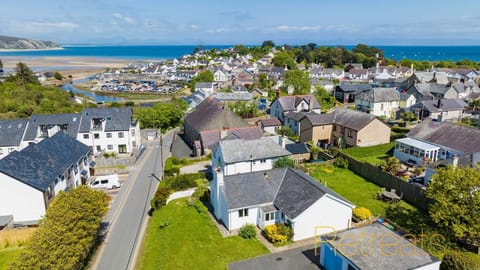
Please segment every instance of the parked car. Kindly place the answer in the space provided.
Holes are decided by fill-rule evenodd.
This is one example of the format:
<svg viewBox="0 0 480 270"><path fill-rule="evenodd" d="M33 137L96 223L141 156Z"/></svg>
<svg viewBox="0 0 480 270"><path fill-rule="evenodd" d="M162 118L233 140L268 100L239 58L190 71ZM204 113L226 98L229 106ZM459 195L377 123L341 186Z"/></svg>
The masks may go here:
<svg viewBox="0 0 480 270"><path fill-rule="evenodd" d="M93 180L91 181L89 185L91 188L98 189L111 189L120 188L119 177L116 173L112 175L98 176Z"/></svg>

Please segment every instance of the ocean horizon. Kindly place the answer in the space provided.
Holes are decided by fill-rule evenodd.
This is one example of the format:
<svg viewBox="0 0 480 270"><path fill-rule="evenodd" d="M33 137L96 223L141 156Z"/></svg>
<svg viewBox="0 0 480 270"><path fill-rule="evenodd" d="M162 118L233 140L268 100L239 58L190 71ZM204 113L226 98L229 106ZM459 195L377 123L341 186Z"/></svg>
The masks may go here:
<svg viewBox="0 0 480 270"><path fill-rule="evenodd" d="M104 58L113 58L129 60L162 60L178 58L191 53L199 45L98 45L64 45L62 50L47 50L9 51L0 51L0 57L81 57ZM467 59L480 63L480 46L378 46L372 45L384 51L385 58L393 59L398 61L404 59L434 61L457 61ZM205 49L223 49L232 47L234 45L201 45ZM350 50L356 46L352 45L338 45Z"/></svg>

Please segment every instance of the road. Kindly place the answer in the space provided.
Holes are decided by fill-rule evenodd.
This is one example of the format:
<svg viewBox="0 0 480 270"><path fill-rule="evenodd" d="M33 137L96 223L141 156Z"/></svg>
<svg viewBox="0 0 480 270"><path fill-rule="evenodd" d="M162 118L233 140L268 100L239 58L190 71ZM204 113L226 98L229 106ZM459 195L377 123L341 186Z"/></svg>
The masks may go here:
<svg viewBox="0 0 480 270"><path fill-rule="evenodd" d="M145 143L146 148L135 165L134 169L129 175L127 180L116 197L104 220L104 224L106 224L106 233L103 245L100 247L98 256L91 269L103 270L120 269L133 269L144 231L145 231L146 221L150 207L150 200L153 196L163 171L161 163L160 153L163 152L163 161L164 163L169 154L174 132L170 132L163 136L163 148L160 152L160 140Z"/></svg>

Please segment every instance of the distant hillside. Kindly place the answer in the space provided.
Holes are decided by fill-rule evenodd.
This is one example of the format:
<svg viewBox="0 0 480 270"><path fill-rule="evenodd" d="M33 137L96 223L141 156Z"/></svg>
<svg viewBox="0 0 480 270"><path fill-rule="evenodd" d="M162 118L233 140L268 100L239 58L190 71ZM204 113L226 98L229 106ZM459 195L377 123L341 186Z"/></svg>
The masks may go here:
<svg viewBox="0 0 480 270"><path fill-rule="evenodd" d="M14 50L29 49L49 49L60 48L60 47L57 43L49 41L43 41L20 38L5 36L0 35L0 49L10 49Z"/></svg>

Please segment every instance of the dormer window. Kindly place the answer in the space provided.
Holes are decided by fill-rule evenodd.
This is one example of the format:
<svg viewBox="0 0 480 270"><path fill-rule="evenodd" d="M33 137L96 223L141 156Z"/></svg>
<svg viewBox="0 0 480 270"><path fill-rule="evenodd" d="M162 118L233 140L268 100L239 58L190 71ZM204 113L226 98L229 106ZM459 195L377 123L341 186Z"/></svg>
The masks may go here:
<svg viewBox="0 0 480 270"><path fill-rule="evenodd" d="M103 119L101 118L93 118L92 121L92 129L102 129L102 125Z"/></svg>

